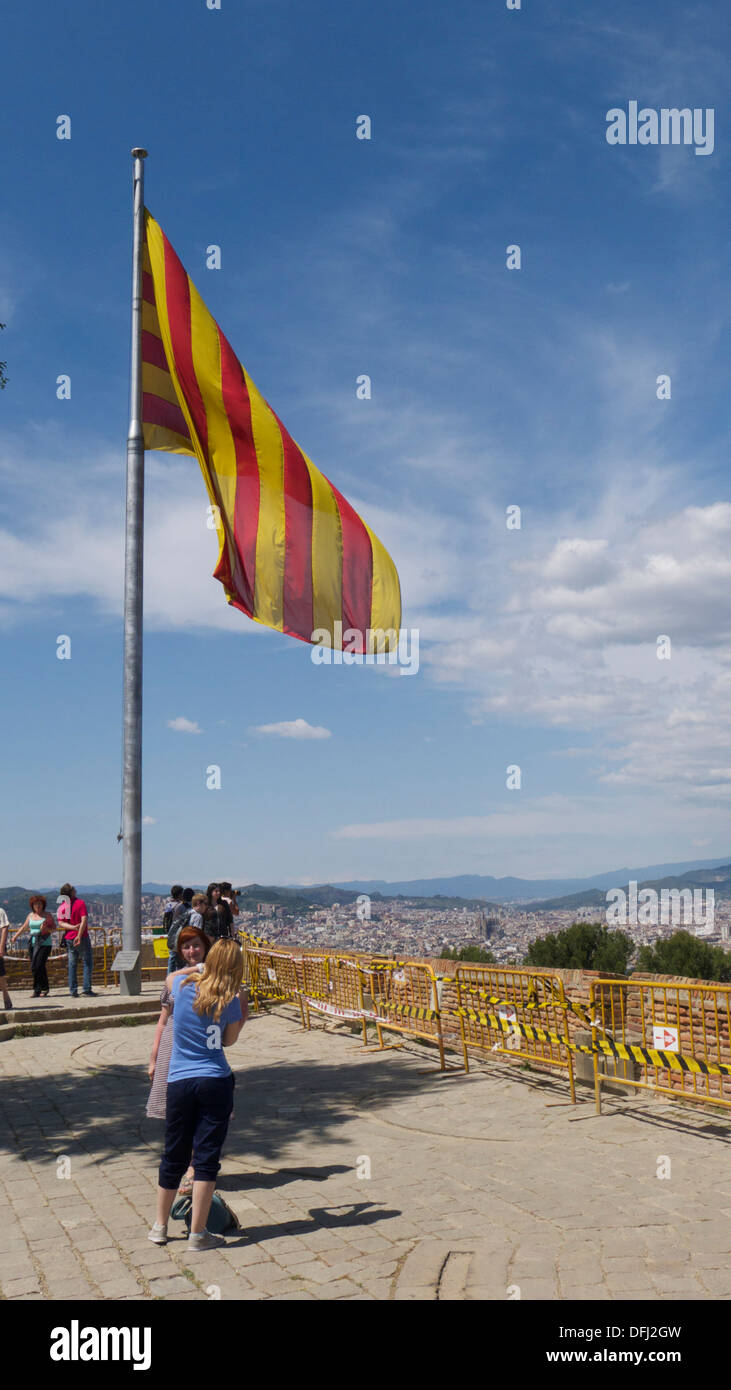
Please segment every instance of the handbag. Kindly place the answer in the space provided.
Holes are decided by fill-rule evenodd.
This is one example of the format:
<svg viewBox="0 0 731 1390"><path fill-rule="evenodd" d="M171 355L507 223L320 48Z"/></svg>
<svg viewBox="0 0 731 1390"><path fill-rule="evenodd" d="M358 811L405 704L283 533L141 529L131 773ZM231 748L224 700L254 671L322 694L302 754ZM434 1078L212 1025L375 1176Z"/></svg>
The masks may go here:
<svg viewBox="0 0 731 1390"><path fill-rule="evenodd" d="M240 1223L235 1213L217 1191L213 1196L209 1214L206 1224L206 1229L213 1234L224 1234L241 1229ZM192 1200L190 1196L186 1195L175 1198L170 1214L173 1219L184 1221L190 1231L192 1211Z"/></svg>

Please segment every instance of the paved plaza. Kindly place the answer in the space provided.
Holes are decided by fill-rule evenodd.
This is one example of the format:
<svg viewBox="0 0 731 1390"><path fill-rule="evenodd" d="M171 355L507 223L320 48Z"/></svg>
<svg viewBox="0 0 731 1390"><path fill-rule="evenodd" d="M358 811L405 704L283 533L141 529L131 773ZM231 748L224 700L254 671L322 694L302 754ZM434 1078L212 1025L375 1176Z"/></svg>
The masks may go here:
<svg viewBox="0 0 731 1390"><path fill-rule="evenodd" d="M638 1097L605 1099L603 1116L594 1114L593 1091L581 1089L573 1107L564 1081L495 1058L466 1077L453 1055L449 1074L439 1074L432 1051L417 1046L370 1052L346 1028L302 1030L293 1011L254 1016L228 1055L237 1077L235 1107L218 1184L243 1225L219 1251L189 1253L182 1223L170 1222L171 1241L162 1249L148 1242L164 1125L144 1117L152 1023L122 1025L8 1039L0 1042L2 1132L0 1170L4 1218L0 1230L0 1283L4 1299L92 1299L613 1300L730 1299L731 1284L731 1117Z"/></svg>

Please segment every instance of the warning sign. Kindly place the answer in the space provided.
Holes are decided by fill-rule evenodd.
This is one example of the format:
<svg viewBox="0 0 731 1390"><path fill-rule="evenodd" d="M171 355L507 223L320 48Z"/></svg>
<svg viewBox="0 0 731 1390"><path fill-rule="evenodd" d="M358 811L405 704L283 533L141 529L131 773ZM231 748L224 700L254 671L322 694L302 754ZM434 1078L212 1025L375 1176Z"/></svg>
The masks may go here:
<svg viewBox="0 0 731 1390"><path fill-rule="evenodd" d="M679 1027L670 1025L664 1024L657 1026L653 1026L653 1047L657 1050L676 1052L680 1052L679 1035Z"/></svg>
<svg viewBox="0 0 731 1390"><path fill-rule="evenodd" d="M498 1017L504 1021L512 1024L517 1022L517 1012L515 1007L509 1004L501 1006L498 1010Z"/></svg>
<svg viewBox="0 0 731 1390"><path fill-rule="evenodd" d="M267 971L267 976L270 983L277 983L277 978L276 973L274 969L268 966Z"/></svg>

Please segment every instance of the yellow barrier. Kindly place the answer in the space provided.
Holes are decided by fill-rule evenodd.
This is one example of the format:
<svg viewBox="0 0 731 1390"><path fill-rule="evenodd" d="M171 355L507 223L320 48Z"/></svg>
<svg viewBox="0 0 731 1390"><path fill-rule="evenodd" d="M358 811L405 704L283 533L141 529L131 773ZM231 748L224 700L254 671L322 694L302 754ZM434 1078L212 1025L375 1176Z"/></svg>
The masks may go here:
<svg viewBox="0 0 731 1390"><path fill-rule="evenodd" d="M252 1002L257 1010L263 1003L289 1002L297 998L304 1027L304 1014L300 997L300 985L297 961L291 953L279 952L273 949L251 944L250 939L244 938L243 946L244 966L244 978L249 985Z"/></svg>
<svg viewBox="0 0 731 1390"><path fill-rule="evenodd" d="M349 958L303 955L299 963L302 977L301 1002L304 1006L307 1029L311 1027L310 1010L347 1022L356 1021L361 1025L364 1044L368 1044L361 971Z"/></svg>
<svg viewBox="0 0 731 1390"><path fill-rule="evenodd" d="M563 984L560 977L523 970L460 963L456 968L455 977L465 1070L469 1071L469 1048L524 1058L567 1071L572 1102L576 1101L572 1047L568 1042L567 1027L568 1001L564 997Z"/></svg>
<svg viewBox="0 0 731 1390"><path fill-rule="evenodd" d="M361 963L360 968L364 978L365 1019L375 1023L380 1048L384 1047L383 1028L438 1044L441 1071L446 1069L438 982L431 966L416 962L392 962L373 960L367 964Z"/></svg>
<svg viewBox="0 0 731 1390"><path fill-rule="evenodd" d="M590 1008L595 1026L592 1031L596 1109L601 1114L601 1084L609 1082L690 1100L731 1107L731 986L710 984L664 984L653 981L606 981L599 979L592 983Z"/></svg>

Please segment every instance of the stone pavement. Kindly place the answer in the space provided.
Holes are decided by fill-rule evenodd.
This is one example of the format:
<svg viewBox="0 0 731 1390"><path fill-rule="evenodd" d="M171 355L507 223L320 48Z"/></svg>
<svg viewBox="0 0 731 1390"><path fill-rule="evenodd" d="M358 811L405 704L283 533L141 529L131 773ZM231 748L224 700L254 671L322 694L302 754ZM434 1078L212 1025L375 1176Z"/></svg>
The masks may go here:
<svg viewBox="0 0 731 1390"><path fill-rule="evenodd" d="M731 1299L731 1118L642 1098L605 1099L603 1116L594 1114L593 1093L572 1107L563 1081L496 1059L467 1076L456 1068L443 1076L426 1048L368 1051L347 1030L303 1032L292 1013L254 1016L229 1056L237 1076L236 1099L219 1185L244 1226L219 1251L188 1253L182 1224L170 1222L174 1237L163 1249L148 1243L163 1125L144 1116L152 1024L5 1040L0 1045L0 1181L4 1214L0 1232L0 1285L3 1299L116 1299L575 1300Z"/></svg>
<svg viewBox="0 0 731 1390"><path fill-rule="evenodd" d="M6 1013L0 1004L0 1015L7 1018L8 1022L12 1021L14 1013L29 1010L38 1011L76 1009L95 1009L103 1012L112 1000L116 1003L124 1002L126 996L122 996L116 983L105 986L94 980L94 998L84 997L79 984L79 992L76 998L72 997L66 987L55 987L51 989L49 999L34 998L32 988L21 989L13 985L10 991L14 1008ZM134 996L135 1000L151 998L159 1000L162 979L142 981L141 996Z"/></svg>

